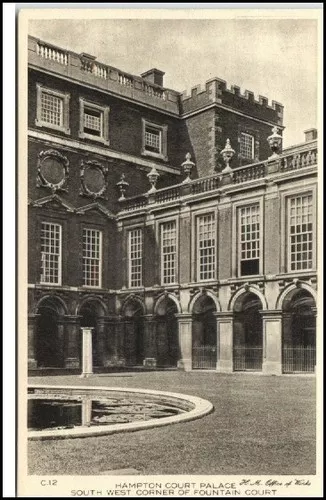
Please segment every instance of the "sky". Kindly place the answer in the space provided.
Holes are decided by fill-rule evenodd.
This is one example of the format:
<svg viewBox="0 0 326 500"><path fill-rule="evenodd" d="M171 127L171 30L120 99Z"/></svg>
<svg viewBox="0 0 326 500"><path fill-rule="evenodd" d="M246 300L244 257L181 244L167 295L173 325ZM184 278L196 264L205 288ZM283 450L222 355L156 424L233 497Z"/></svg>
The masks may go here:
<svg viewBox="0 0 326 500"><path fill-rule="evenodd" d="M85 52L96 56L98 61L136 75L155 67L165 72L164 86L182 92L200 84L204 85L206 80L215 77L225 80L229 89L233 85L239 86L243 94L246 89L254 92L256 99L260 95L267 97L270 103L274 100L284 104L284 147L304 142L304 130L317 126L317 21L309 19L160 19L54 19L30 20L28 30L30 35L78 53Z"/></svg>

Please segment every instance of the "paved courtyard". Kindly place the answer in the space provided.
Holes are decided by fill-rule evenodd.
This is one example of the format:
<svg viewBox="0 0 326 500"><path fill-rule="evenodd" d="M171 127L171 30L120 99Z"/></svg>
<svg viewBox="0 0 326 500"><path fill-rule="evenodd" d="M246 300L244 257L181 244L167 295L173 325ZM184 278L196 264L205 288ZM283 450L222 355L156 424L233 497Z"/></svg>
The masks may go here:
<svg viewBox="0 0 326 500"><path fill-rule="evenodd" d="M315 474L315 423L316 419L315 396L315 378L310 376L263 376L247 373L227 375L210 372L162 372L149 372L94 375L86 380L76 376L31 377L29 383L84 385L91 385L162 390L198 396L213 402L214 412L198 420L141 431L97 437L47 441L34 441L29 443L29 473L47 475L99 475L111 470L134 469L141 475L166 474L209 474L214 475L233 474L270 475L291 474Z"/></svg>

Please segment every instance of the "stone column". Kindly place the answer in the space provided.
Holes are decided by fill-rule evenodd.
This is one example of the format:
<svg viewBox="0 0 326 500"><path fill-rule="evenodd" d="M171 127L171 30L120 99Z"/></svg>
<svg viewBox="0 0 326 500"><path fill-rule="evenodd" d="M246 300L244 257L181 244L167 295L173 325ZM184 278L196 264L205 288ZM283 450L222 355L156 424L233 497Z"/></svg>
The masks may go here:
<svg viewBox="0 0 326 500"><path fill-rule="evenodd" d="M36 334L37 320L40 315L38 314L29 314L28 317L28 369L33 369L37 368L36 353Z"/></svg>
<svg viewBox="0 0 326 500"><path fill-rule="evenodd" d="M81 417L82 422L82 426L90 426L91 422L92 414L92 400L88 398L86 398L82 400L82 419Z"/></svg>
<svg viewBox="0 0 326 500"><path fill-rule="evenodd" d="M263 365L262 370L264 374L277 375L282 375L282 310L264 310L259 313L261 313L263 318Z"/></svg>
<svg viewBox="0 0 326 500"><path fill-rule="evenodd" d="M57 325L58 343L57 350L58 354L58 358L60 361L60 367L64 367L65 336L65 318L62 316L60 316L57 321Z"/></svg>
<svg viewBox="0 0 326 500"><path fill-rule="evenodd" d="M125 348L124 351L127 365L132 366L136 365L135 348L135 325L133 319L128 318L124 320L124 344Z"/></svg>
<svg viewBox="0 0 326 500"><path fill-rule="evenodd" d="M195 270L191 269L193 259L191 257L191 215L189 206L182 206L181 209L179 221L179 241L180 247L182 254L182 258L179 259L179 279L180 283L189 283L192 278L195 282ZM185 189L189 189L191 187L186 185L181 186Z"/></svg>
<svg viewBox="0 0 326 500"><path fill-rule="evenodd" d="M216 313L217 325L217 371L223 373L228 373L233 372L233 315L231 311L221 312Z"/></svg>
<svg viewBox="0 0 326 500"><path fill-rule="evenodd" d="M79 335L80 321L80 316L68 315L64 317L65 322L66 336L65 346L64 361L64 366L67 368L72 368L72 369L80 367L80 339Z"/></svg>
<svg viewBox="0 0 326 500"><path fill-rule="evenodd" d="M293 347L292 328L292 313L290 312L283 312L282 315L282 326L283 342L283 346L292 348Z"/></svg>
<svg viewBox="0 0 326 500"><path fill-rule="evenodd" d="M179 338L180 358L177 364L178 368L185 371L192 371L192 314L174 314L178 321Z"/></svg>
<svg viewBox="0 0 326 500"><path fill-rule="evenodd" d="M108 366L108 351L107 338L108 324L111 319L105 316L97 317L97 357L100 364L99 366L104 367Z"/></svg>
<svg viewBox="0 0 326 500"><path fill-rule="evenodd" d="M117 362L119 366L125 366L126 364L125 353L124 349L125 343L124 336L125 338L124 323L124 318L121 316L117 316L115 328L116 339L117 357Z"/></svg>
<svg viewBox="0 0 326 500"><path fill-rule="evenodd" d="M92 339L93 328L89 327L81 327L82 337L82 373L80 377L85 378L94 373L93 372Z"/></svg>
<svg viewBox="0 0 326 500"><path fill-rule="evenodd" d="M155 317L152 315L143 315L144 323L144 355L143 366L147 367L151 367L155 368L157 363L157 359L156 336L156 326Z"/></svg>

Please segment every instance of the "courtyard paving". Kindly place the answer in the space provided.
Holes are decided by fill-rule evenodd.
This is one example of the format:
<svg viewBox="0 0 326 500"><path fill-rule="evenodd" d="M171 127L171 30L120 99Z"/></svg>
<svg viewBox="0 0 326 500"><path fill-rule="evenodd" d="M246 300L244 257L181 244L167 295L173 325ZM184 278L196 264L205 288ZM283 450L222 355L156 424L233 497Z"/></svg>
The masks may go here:
<svg viewBox="0 0 326 500"><path fill-rule="evenodd" d="M37 384L70 385L95 385L99 386L152 389L189 394L207 399L214 404L214 412L198 420L130 433L124 433L98 437L29 442L28 474L53 475L94 475L104 474L108 471L129 469L141 475L168 474L208 474L213 475L248 474L253 475L314 474L316 458L316 425L315 378L310 376L264 376L246 373L228 375L211 372L197 372L161 371L155 372L128 373L95 375L85 379L75 376L61 376L31 377L28 382Z"/></svg>

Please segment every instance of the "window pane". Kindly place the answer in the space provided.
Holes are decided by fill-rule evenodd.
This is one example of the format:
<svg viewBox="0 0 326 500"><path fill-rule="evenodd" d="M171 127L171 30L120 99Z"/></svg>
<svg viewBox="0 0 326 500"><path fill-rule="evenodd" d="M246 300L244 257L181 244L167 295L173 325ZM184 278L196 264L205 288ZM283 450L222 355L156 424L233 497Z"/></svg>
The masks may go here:
<svg viewBox="0 0 326 500"><path fill-rule="evenodd" d="M240 136L240 153L243 158L249 159L253 159L254 157L254 136L251 135L246 133L241 133Z"/></svg>
<svg viewBox="0 0 326 500"><path fill-rule="evenodd" d="M176 224L174 220L170 222L164 223L161 226L161 254L162 276L162 280L163 284L176 283Z"/></svg>
<svg viewBox="0 0 326 500"><path fill-rule="evenodd" d="M62 126L63 122L63 99L59 97L43 91L41 93L41 121L48 123L53 125Z"/></svg>
<svg viewBox="0 0 326 500"><path fill-rule="evenodd" d="M161 130L159 130L146 126L145 131L145 149L154 152L160 153L161 151Z"/></svg>
<svg viewBox="0 0 326 500"><path fill-rule="evenodd" d="M101 232L97 230L83 228L83 281L85 286L96 287L101 287Z"/></svg>
<svg viewBox="0 0 326 500"><path fill-rule="evenodd" d="M138 287L142 286L142 229L136 229L129 232L129 287Z"/></svg>
<svg viewBox="0 0 326 500"><path fill-rule="evenodd" d="M43 283L60 284L61 275L60 277L61 270L61 225L43 222L41 226L41 276L40 281Z"/></svg>
<svg viewBox="0 0 326 500"><path fill-rule="evenodd" d="M288 233L289 259L290 269L293 270L312 269L312 223L307 223L307 219L312 221L312 195L309 194L295 197L290 199L288 205Z"/></svg>
<svg viewBox="0 0 326 500"><path fill-rule="evenodd" d="M214 213L208 215L200 216L197 220L197 252L199 280L215 279L215 231L216 233Z"/></svg>
<svg viewBox="0 0 326 500"><path fill-rule="evenodd" d="M239 244L240 266L240 270L241 276L259 274L260 235L260 220L259 205L255 204L247 207L240 208L238 213L239 217Z"/></svg>
<svg viewBox="0 0 326 500"><path fill-rule="evenodd" d="M85 108L84 111L84 132L89 134L98 136L102 136L102 117L103 115L101 111Z"/></svg>

